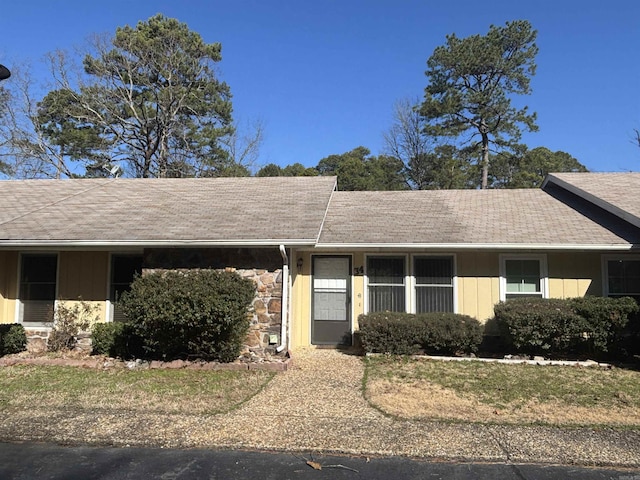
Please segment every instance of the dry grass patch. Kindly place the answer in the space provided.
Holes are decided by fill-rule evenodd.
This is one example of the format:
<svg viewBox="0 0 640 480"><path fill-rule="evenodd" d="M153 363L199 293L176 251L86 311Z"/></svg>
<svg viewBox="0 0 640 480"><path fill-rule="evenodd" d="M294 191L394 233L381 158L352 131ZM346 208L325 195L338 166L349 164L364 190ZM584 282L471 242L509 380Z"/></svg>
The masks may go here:
<svg viewBox="0 0 640 480"><path fill-rule="evenodd" d="M384 412L401 418L450 420L489 423L513 423L522 424L640 426L640 372L630 370L577 367L543 366L516 364L511 365L477 362L445 362L421 359L380 357L367 360L365 395L372 404Z"/></svg>
<svg viewBox="0 0 640 480"><path fill-rule="evenodd" d="M170 413L214 414L233 410L260 391L273 378L273 373L261 371L138 370L113 369L109 370L99 370L71 367L35 366L14 366L0 369L0 409L13 409L119 410Z"/></svg>

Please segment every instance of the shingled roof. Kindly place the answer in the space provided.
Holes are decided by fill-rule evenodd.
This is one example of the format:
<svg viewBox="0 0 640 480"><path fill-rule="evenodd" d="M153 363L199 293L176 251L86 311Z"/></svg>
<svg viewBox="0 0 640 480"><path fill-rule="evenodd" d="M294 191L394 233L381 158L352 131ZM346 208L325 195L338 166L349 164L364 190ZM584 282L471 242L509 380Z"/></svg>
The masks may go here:
<svg viewBox="0 0 640 480"><path fill-rule="evenodd" d="M618 172L614 173L556 173L548 175L545 185L552 183L571 192L576 195L633 224L640 228L640 173Z"/></svg>
<svg viewBox="0 0 640 480"><path fill-rule="evenodd" d="M568 247L626 249L640 242L640 231L623 222L595 221L538 188L517 190L458 190L379 192L335 192L331 201L318 246L383 247L467 248L564 248Z"/></svg>
<svg viewBox="0 0 640 480"><path fill-rule="evenodd" d="M87 245L276 245L313 245L317 240L329 200L336 183L335 177L277 177L269 178L161 179L93 179L0 181L0 246Z"/></svg>
<svg viewBox="0 0 640 480"><path fill-rule="evenodd" d="M552 174L544 189L502 190L463 190L372 192L335 192L336 177L299 177L190 179L99 179L2 181L0 185L0 247L131 246L268 246L282 244L289 246L316 246L324 248L435 248L556 249L575 248L611 250L634 248L640 241L640 174Z"/></svg>

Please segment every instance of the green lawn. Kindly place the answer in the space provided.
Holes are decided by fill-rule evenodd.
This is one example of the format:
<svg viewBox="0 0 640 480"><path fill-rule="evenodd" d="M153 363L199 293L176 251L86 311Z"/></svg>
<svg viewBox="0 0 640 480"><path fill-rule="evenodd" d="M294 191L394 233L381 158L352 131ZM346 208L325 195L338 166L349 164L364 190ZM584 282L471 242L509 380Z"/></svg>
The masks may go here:
<svg viewBox="0 0 640 480"><path fill-rule="evenodd" d="M0 368L0 408L5 409L61 408L86 410L99 409L130 410L142 410L149 412L167 413L188 412L196 414L214 414L233 410L260 391L273 377L273 373L261 371L160 370L135 370L119 369L101 370L72 367L38 366L15 366Z"/></svg>

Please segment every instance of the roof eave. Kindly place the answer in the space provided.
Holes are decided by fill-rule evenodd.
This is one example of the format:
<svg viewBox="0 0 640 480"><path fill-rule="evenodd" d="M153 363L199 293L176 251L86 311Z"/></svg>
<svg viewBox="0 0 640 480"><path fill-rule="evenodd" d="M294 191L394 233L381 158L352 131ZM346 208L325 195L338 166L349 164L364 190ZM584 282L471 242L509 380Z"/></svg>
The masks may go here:
<svg viewBox="0 0 640 480"><path fill-rule="evenodd" d="M0 249L15 248L50 248L54 247L65 248L72 248L85 247L89 248L102 247L114 248L121 247L232 247L276 247L280 245L291 246L315 246L315 240L311 239L262 239L258 240L246 239L212 240L198 239L192 240L121 240L117 241L111 240L0 240Z"/></svg>
<svg viewBox="0 0 640 480"><path fill-rule="evenodd" d="M417 249L438 250L543 250L574 250L583 251L587 250L592 251L628 251L634 249L635 244L534 244L506 243L390 243L319 243L314 246L319 249L364 249L413 250Z"/></svg>

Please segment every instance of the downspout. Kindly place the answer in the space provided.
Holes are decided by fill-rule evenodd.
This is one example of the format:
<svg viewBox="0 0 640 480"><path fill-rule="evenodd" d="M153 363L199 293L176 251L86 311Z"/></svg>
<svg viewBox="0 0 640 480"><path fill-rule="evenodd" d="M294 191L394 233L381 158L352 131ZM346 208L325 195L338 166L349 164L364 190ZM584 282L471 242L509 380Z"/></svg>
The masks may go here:
<svg viewBox="0 0 640 480"><path fill-rule="evenodd" d="M281 311L281 322L280 345L276 347L276 352L280 353L284 350L288 351L289 341L287 333L288 327L288 315L289 311L288 304L289 270L289 262L285 247L282 243L279 247L283 262L282 273L282 288Z"/></svg>

